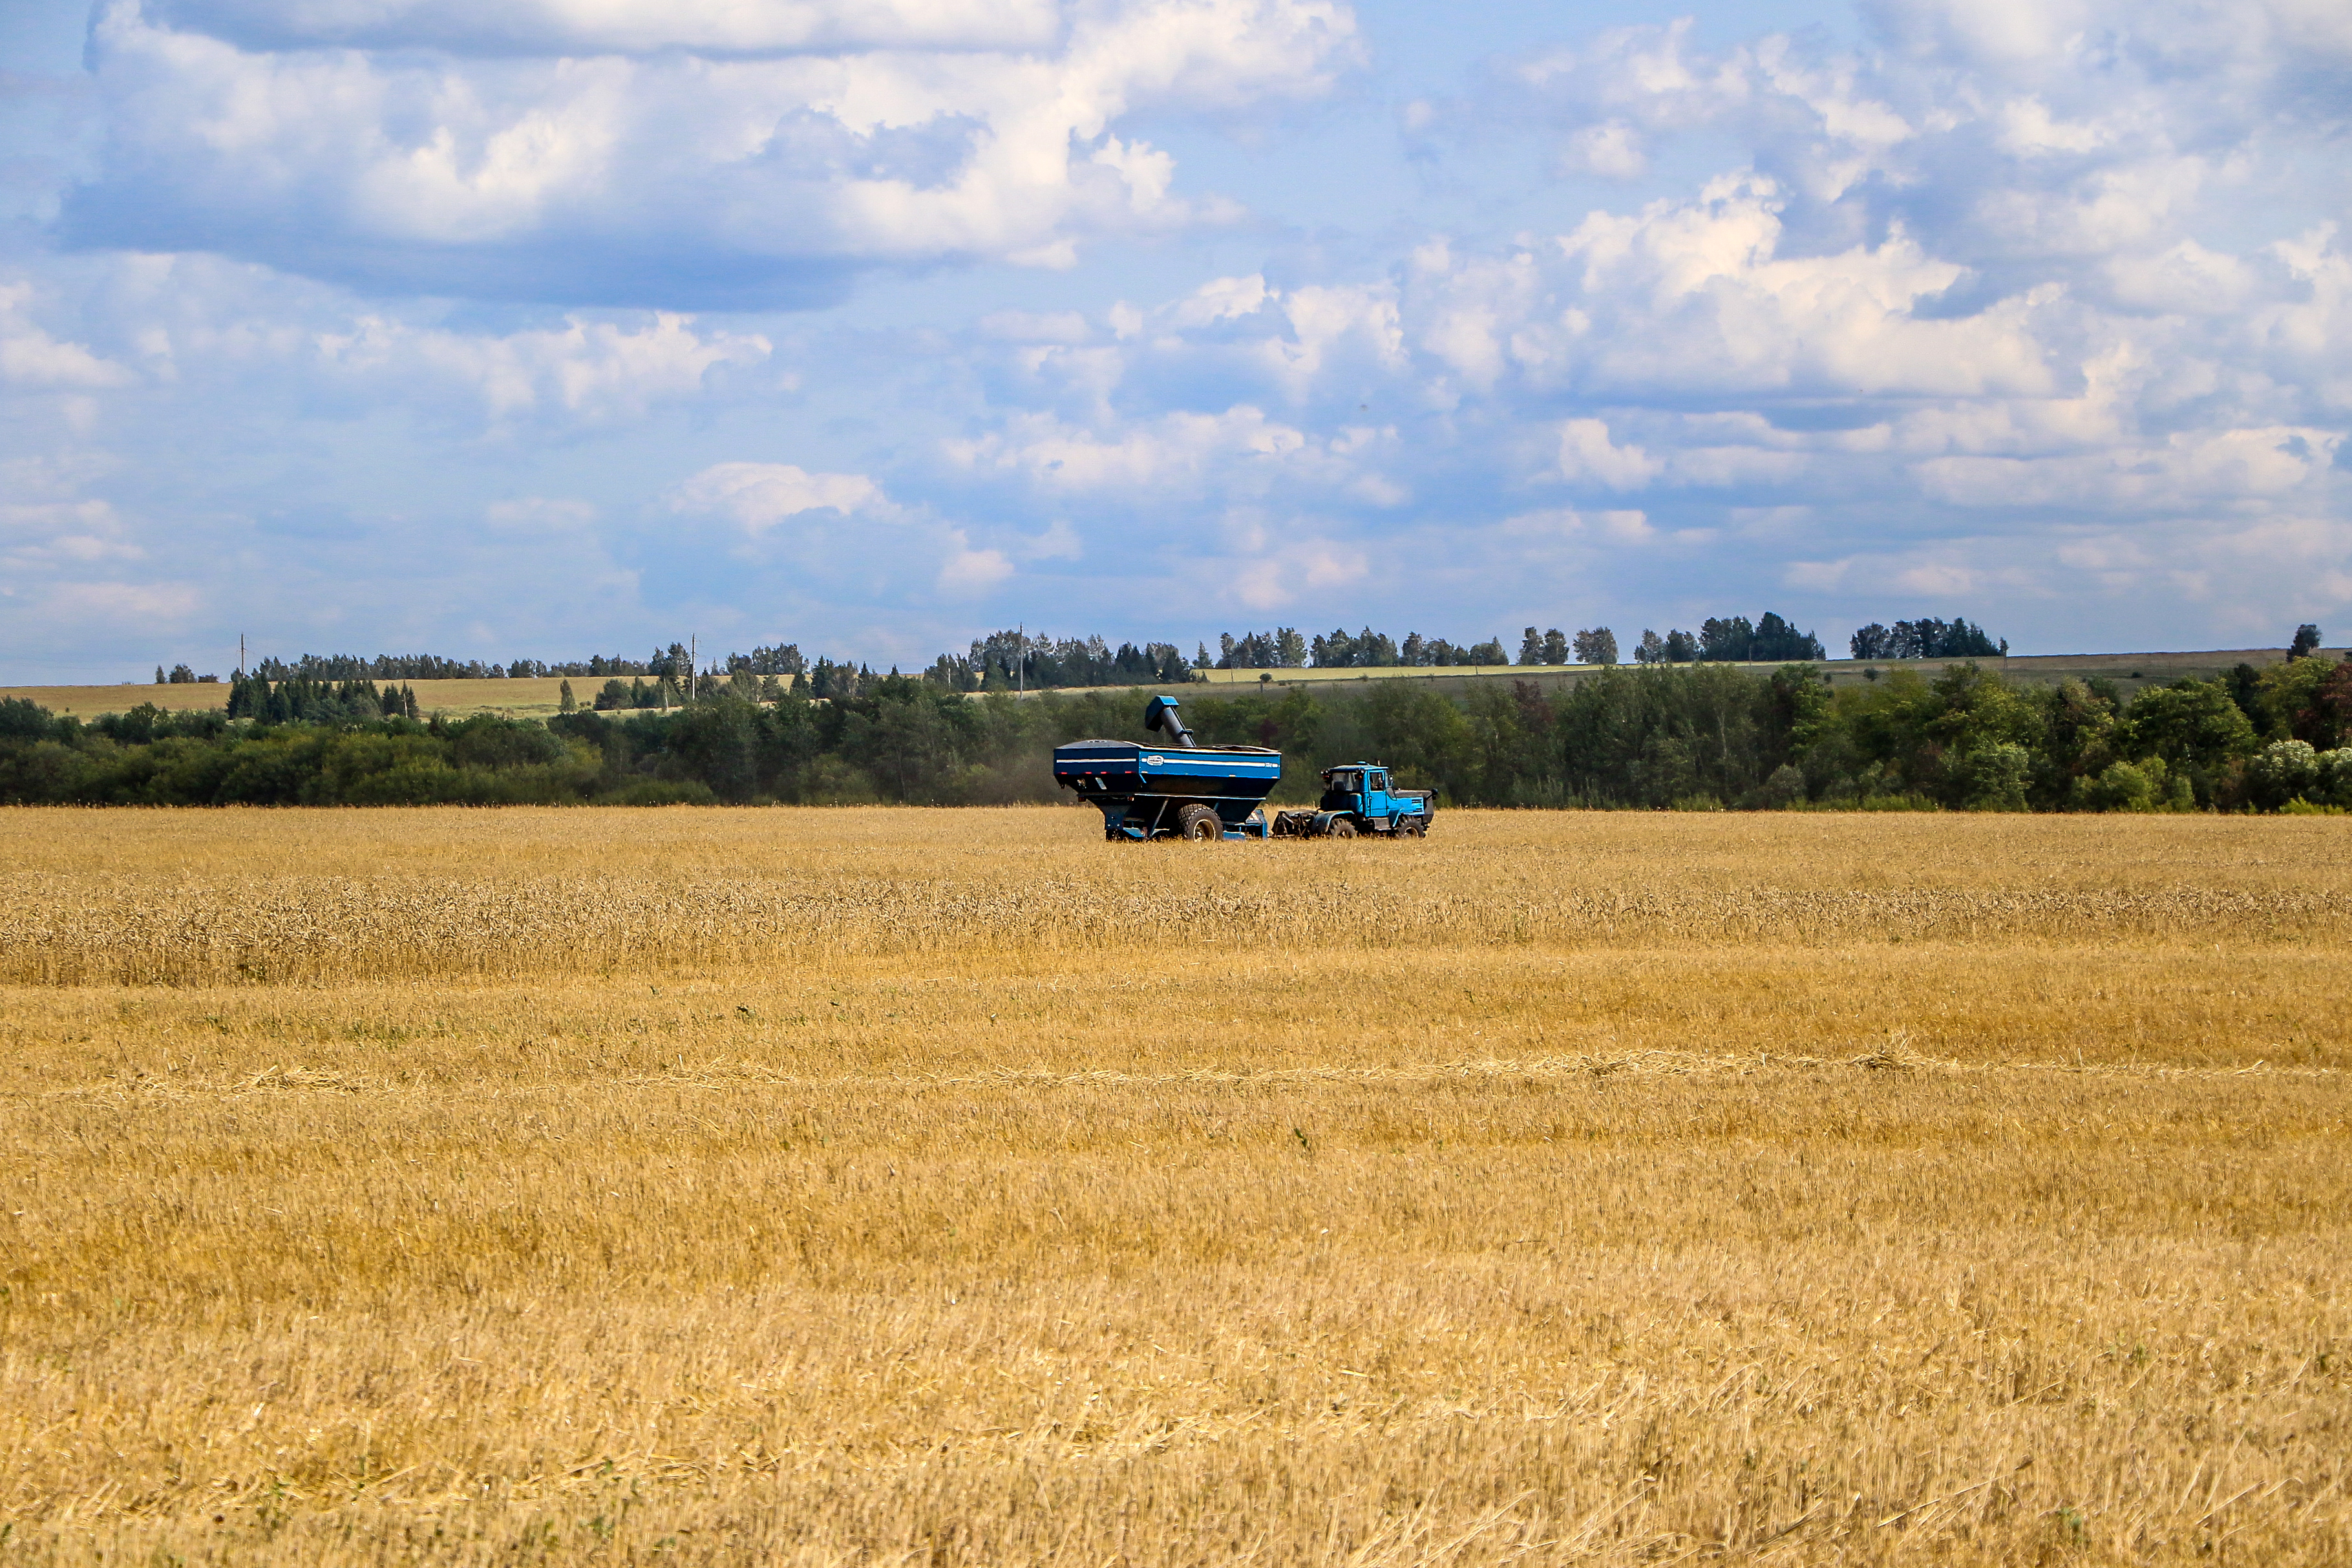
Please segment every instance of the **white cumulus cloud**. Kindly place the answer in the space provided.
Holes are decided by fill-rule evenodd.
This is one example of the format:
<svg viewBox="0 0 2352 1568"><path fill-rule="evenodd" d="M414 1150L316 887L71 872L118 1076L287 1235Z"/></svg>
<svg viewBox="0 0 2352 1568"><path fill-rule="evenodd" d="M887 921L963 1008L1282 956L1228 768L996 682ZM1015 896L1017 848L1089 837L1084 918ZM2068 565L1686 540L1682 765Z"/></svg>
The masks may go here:
<svg viewBox="0 0 2352 1568"><path fill-rule="evenodd" d="M31 318L34 287L21 283L0 284L0 387L26 391L84 391L121 386L133 379L129 369L92 353L86 345L55 338Z"/></svg>
<svg viewBox="0 0 2352 1568"><path fill-rule="evenodd" d="M1639 446L1613 444L1607 424L1600 419L1581 418L1566 421L1559 433L1559 477L1567 483L1594 483L1612 489L1627 490L1643 489L1664 468Z"/></svg>
<svg viewBox="0 0 2352 1568"><path fill-rule="evenodd" d="M1054 0L769 0L754 5L733 0L165 0L154 12L174 26L264 46L339 46L374 48L425 47L459 53L626 54L677 47L721 54L824 51L851 48L1038 48L1052 44L1062 16Z"/></svg>
<svg viewBox="0 0 2352 1568"><path fill-rule="evenodd" d="M1340 0L971 0L958 5L618 5L197 0L150 13L136 0L106 0L91 40L110 131L101 176L71 195L67 226L86 240L151 249L213 249L324 277L441 293L643 304L824 299L860 266L982 258L1066 266L1093 237L1181 226L1227 210L1176 195L1170 155L1114 128L1124 115L1150 107L1218 110L1321 91L1352 56L1353 17Z"/></svg>
<svg viewBox="0 0 2352 1568"><path fill-rule="evenodd" d="M711 466L679 484L669 493L668 503L673 511L714 513L726 517L754 536L800 514L823 510L852 514L887 507L887 500L879 486L865 475L806 471L789 464L731 462Z"/></svg>

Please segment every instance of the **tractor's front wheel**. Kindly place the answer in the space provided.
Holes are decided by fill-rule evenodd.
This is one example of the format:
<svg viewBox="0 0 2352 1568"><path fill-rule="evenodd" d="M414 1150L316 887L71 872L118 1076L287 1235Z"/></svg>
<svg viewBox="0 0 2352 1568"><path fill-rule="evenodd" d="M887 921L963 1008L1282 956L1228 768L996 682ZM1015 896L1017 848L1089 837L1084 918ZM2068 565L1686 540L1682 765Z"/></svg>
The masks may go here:
<svg viewBox="0 0 2352 1568"><path fill-rule="evenodd" d="M1199 805L1187 805L1179 810L1176 825L1177 837L1187 841L1214 841L1223 839L1223 830L1222 820L1213 809Z"/></svg>

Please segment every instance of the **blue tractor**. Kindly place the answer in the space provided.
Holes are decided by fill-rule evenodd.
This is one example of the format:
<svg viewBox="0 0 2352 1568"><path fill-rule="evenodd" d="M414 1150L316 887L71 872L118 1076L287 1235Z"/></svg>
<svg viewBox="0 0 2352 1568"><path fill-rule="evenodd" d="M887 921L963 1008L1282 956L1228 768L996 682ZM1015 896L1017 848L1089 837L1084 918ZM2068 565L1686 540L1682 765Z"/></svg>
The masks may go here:
<svg viewBox="0 0 2352 1568"><path fill-rule="evenodd" d="M1074 742L1055 749L1055 779L1100 808L1109 840L1255 838L1290 837L1422 836L1434 810L1430 792L1394 790L1383 763L1351 763L1324 772L1325 791L1317 809L1281 811L1269 819L1263 804L1281 777L1282 755L1273 749L1251 745L1203 746L1182 722L1176 700L1156 695L1146 707L1145 728L1165 736L1160 745L1100 739Z"/></svg>
<svg viewBox="0 0 2352 1568"><path fill-rule="evenodd" d="M1434 813L1433 792L1404 790L1393 786L1391 772L1383 763L1359 762L1323 770L1324 791L1315 810L1290 810L1278 813L1272 826L1274 836L1353 837L1365 834L1412 837L1424 837Z"/></svg>

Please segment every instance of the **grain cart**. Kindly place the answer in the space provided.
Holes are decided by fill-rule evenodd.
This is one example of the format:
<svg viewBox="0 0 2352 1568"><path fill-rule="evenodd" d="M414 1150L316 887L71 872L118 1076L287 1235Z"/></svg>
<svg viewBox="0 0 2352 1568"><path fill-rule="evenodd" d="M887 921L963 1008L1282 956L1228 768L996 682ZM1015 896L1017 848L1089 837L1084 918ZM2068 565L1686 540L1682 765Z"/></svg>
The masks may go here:
<svg viewBox="0 0 2352 1568"><path fill-rule="evenodd" d="M1145 728L1163 732L1165 742L1156 748L1145 743L1099 739L1073 742L1055 748L1054 773L1057 784L1072 789L1102 810L1107 839L1137 841L1171 837L1198 840L1270 837L1262 804L1282 776L1280 752L1259 746L1202 746L1181 720L1177 700L1156 695L1146 707Z"/></svg>
<svg viewBox="0 0 2352 1568"><path fill-rule="evenodd" d="M1274 837L1353 837L1363 834L1418 837L1425 835L1434 813L1433 792L1403 790L1393 787L1390 770L1382 763L1360 762L1339 765L1322 772L1324 791L1315 810L1285 810L1276 815L1271 830Z"/></svg>
<svg viewBox="0 0 2352 1568"><path fill-rule="evenodd" d="M1177 700L1156 695L1146 707L1145 727L1167 737L1159 748L1138 742L1099 739L1074 742L1055 749L1055 781L1095 804L1103 812L1107 839L1138 841L1167 837L1194 839L1383 836L1421 837L1434 813L1432 793L1395 789L1386 764L1361 762L1328 769L1322 775L1325 790L1317 808L1280 811L1269 821L1262 804L1282 776L1280 752L1260 746L1202 746L1180 718Z"/></svg>

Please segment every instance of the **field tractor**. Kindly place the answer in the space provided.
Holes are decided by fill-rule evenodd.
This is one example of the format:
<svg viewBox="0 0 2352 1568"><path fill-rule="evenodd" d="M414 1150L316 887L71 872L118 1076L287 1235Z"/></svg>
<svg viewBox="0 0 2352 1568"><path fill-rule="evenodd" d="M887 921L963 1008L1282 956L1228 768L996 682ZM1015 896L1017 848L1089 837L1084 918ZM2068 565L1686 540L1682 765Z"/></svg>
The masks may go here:
<svg viewBox="0 0 2352 1568"><path fill-rule="evenodd" d="M1431 792L1393 789L1385 763L1352 763L1324 771L1325 790L1316 809L1281 810L1269 818L1263 805L1282 776L1280 752L1256 745L1203 746L1182 722L1176 700L1155 695L1145 708L1145 729L1165 737L1160 745L1112 740L1083 740L1058 746L1053 758L1055 781L1097 806L1104 816L1106 839L1121 840L1355 837L1365 834L1418 837L1425 833L1434 809Z"/></svg>
<svg viewBox="0 0 2352 1568"><path fill-rule="evenodd" d="M1277 812L1271 827L1274 837L1352 837L1366 834L1418 837L1425 835L1434 812L1433 792L1395 789L1389 768L1378 763L1351 763L1327 769L1320 775L1325 787L1317 807Z"/></svg>

